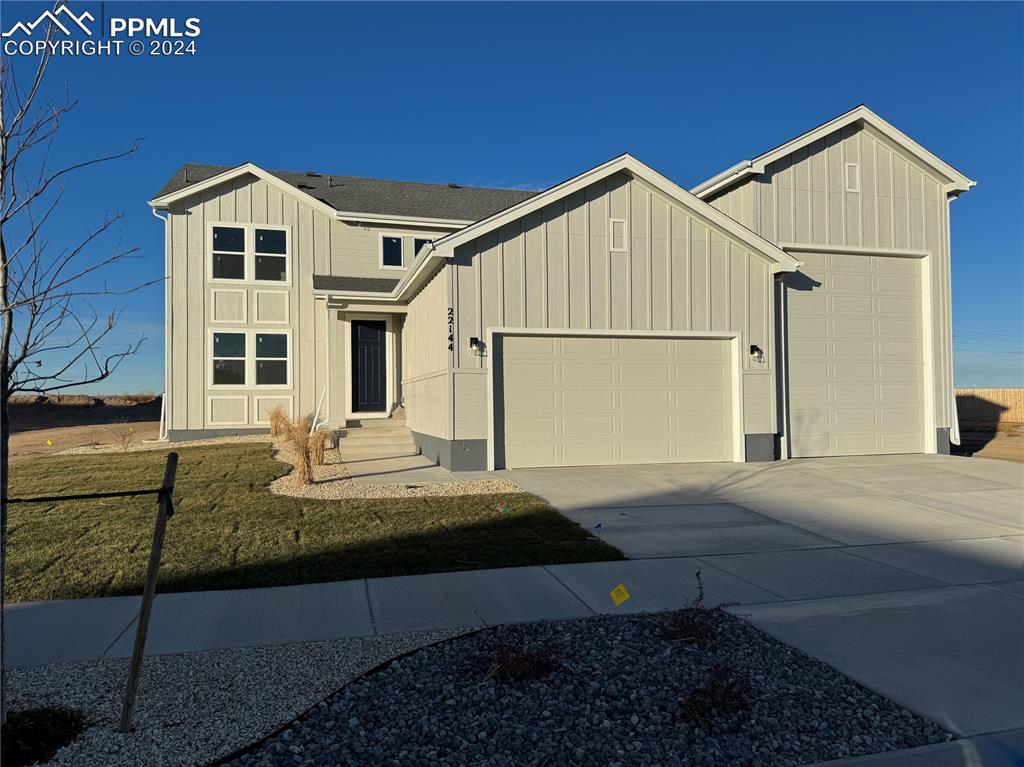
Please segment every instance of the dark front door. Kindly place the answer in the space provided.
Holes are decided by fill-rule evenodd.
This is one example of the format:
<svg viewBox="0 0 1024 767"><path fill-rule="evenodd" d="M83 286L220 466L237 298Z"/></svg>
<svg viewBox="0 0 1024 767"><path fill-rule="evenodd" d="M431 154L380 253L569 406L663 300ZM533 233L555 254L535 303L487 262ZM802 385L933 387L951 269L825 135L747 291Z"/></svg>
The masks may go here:
<svg viewBox="0 0 1024 767"><path fill-rule="evenodd" d="M386 340L385 333L387 324L383 321L361 321L355 320L351 322L352 334L352 412L380 412L386 409Z"/></svg>

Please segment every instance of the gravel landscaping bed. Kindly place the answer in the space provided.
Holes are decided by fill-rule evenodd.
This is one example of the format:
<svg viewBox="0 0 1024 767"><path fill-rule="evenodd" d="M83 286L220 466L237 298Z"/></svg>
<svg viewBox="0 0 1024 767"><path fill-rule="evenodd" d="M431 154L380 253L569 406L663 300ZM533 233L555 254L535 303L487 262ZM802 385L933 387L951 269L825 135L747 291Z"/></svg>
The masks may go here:
<svg viewBox="0 0 1024 767"><path fill-rule="evenodd" d="M183 655L152 656L145 660L135 712L136 732L125 736L116 731L127 672L127 659L15 669L8 672L11 711L51 706L72 708L83 714L87 727L78 739L60 751L46 765L113 767L156 765L163 767L189 767L225 757L284 725L357 676L398 655L465 632L457 630L346 639L297 645L235 649Z"/></svg>
<svg viewBox="0 0 1024 767"><path fill-rule="evenodd" d="M230 763L234 767L282 765L618 765L650 765L702 767L795 765L942 742L953 737L933 723L864 688L832 668L768 637L738 618L717 610L699 614L696 632L685 623L686 612L619 616L497 627L429 647L350 684L278 735Z"/></svg>

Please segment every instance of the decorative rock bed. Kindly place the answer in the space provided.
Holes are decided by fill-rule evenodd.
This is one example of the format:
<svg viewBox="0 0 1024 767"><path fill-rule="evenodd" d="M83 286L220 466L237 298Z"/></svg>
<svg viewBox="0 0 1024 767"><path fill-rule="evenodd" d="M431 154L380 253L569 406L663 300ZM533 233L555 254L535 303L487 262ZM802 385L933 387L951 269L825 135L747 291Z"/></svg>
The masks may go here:
<svg viewBox="0 0 1024 767"><path fill-rule="evenodd" d="M434 645L353 682L289 728L230 763L232 767L282 765L653 765L699 767L795 765L941 742L953 738L935 724L858 685L830 667L764 635L740 619L716 609L695 614L687 611L504 626Z"/></svg>

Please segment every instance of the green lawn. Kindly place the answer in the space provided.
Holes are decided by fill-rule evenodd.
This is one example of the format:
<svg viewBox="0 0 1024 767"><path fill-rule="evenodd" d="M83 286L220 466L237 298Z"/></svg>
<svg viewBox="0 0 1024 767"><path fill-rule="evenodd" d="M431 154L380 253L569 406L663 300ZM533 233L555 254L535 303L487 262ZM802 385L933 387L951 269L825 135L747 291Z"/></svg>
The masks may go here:
<svg viewBox="0 0 1024 767"><path fill-rule="evenodd" d="M269 444L235 444L180 449L174 516L169 522L158 590L162 592L286 585L367 577L524 565L622 559L621 552L603 543L588 539L587 533L537 497L527 494L363 500L318 501L272 495L266 488L269 482L290 468L272 458ZM155 517L155 496L138 498L10 506L6 597L11 602L76 598L141 593ZM10 497L111 491L159 486L166 452L145 452L40 458L12 465Z"/></svg>

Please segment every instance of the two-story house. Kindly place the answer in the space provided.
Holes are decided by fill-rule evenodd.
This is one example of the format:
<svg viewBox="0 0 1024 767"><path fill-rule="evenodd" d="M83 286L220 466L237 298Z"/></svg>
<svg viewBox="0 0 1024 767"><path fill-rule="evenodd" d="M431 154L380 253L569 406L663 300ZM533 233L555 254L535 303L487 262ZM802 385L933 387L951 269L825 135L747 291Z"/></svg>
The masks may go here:
<svg viewBox="0 0 1024 767"><path fill-rule="evenodd" d="M538 193L263 170L251 163L233 168L185 164L149 204L166 221L166 428L171 440L266 430L268 410L279 405L298 417L316 412L333 427L404 411L417 451L453 469L660 462L773 460L786 457L946 451L957 430L951 364L949 202L975 183L862 105L689 191L625 154Z"/></svg>

